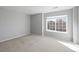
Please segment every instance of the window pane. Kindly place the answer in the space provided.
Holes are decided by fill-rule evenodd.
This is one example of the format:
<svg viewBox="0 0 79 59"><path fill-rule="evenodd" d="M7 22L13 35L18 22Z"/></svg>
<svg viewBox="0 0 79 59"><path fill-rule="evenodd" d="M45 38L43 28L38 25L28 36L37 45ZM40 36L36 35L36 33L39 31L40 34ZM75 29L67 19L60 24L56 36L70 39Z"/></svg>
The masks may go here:
<svg viewBox="0 0 79 59"><path fill-rule="evenodd" d="M56 22L56 30L58 31L62 31L62 19L57 19Z"/></svg>
<svg viewBox="0 0 79 59"><path fill-rule="evenodd" d="M56 22L56 31L58 31L65 32L66 30L66 22L62 20L65 20L61 18L62 19L57 19ZM63 28L64 28L64 29L63 30Z"/></svg>
<svg viewBox="0 0 79 59"><path fill-rule="evenodd" d="M49 21L48 24L48 29L53 30L55 30L55 22L53 21Z"/></svg>
<svg viewBox="0 0 79 59"><path fill-rule="evenodd" d="M66 32L66 29L61 30L64 32Z"/></svg>

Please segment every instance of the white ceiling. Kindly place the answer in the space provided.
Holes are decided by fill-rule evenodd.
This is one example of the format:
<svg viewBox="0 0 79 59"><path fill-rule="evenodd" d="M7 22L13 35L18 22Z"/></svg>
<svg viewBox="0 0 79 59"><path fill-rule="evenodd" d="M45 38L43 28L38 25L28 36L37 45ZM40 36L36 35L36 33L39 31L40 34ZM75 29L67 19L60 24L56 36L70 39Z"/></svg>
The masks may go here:
<svg viewBox="0 0 79 59"><path fill-rule="evenodd" d="M1 8L13 11L24 13L31 15L31 14L44 13L50 12L59 11L67 9L70 9L74 7L72 6L0 6L0 8Z"/></svg>

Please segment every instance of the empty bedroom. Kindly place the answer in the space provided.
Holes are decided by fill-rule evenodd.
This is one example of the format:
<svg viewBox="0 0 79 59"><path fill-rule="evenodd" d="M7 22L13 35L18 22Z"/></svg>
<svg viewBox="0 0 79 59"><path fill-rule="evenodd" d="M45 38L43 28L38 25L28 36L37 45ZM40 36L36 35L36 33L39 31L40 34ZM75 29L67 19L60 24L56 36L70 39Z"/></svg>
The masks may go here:
<svg viewBox="0 0 79 59"><path fill-rule="evenodd" d="M79 36L78 38L79 32L79 17L78 19L79 13L79 7L77 6L0 6L0 52L78 52L79 50Z"/></svg>

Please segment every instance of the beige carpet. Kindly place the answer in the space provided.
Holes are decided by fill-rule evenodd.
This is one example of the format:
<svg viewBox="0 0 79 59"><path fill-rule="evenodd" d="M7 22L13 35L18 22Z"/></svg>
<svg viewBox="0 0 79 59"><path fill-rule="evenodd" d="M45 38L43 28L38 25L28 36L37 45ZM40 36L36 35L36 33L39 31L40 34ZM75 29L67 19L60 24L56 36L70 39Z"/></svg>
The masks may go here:
<svg viewBox="0 0 79 59"><path fill-rule="evenodd" d="M0 52L72 52L74 51L68 48L62 44L58 42L57 42L55 38L44 37L36 35L29 35L31 36L26 36L14 39L4 42L1 42L0 45Z"/></svg>

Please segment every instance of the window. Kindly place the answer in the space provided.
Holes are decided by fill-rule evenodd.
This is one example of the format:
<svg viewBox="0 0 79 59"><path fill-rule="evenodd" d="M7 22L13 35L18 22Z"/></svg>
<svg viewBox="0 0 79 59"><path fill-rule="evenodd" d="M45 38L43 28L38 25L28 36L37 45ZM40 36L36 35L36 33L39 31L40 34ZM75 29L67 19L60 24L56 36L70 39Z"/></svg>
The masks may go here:
<svg viewBox="0 0 79 59"><path fill-rule="evenodd" d="M66 15L60 15L62 16L57 16L47 17L46 20L46 31L47 31L54 32L52 31L57 32L67 32L67 24L68 16Z"/></svg>

